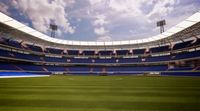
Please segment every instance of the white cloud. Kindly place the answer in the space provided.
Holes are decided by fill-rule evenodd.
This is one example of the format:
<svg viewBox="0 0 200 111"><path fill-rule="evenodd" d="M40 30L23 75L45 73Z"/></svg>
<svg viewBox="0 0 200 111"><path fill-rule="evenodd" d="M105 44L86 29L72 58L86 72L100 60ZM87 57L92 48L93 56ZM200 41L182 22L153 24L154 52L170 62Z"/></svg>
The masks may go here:
<svg viewBox="0 0 200 111"><path fill-rule="evenodd" d="M93 22L94 28L94 33L98 36L97 39L99 41L106 41L106 40L110 41L111 39L110 35L109 37L108 35L109 31L105 29L105 25L109 23L106 19L106 16L102 14L97 14L99 15L95 16L95 18Z"/></svg>
<svg viewBox="0 0 200 111"><path fill-rule="evenodd" d="M90 4L93 5L97 4L102 2L104 0L89 0Z"/></svg>
<svg viewBox="0 0 200 111"><path fill-rule="evenodd" d="M109 4L107 9L101 8L101 10L96 10L96 13L101 13L99 14L106 16L101 18L104 18L102 19L96 19L94 23L96 25L106 27L110 36L112 34L111 39L115 40L117 36L121 38L120 40L124 40L126 38L125 37L130 39L131 37L136 38L138 37L143 38L152 36L156 34L156 32L159 33L159 31L154 31L156 21L162 17L164 18L170 14L174 11L174 7L179 3L179 0L161 0L163 1L157 0L110 0ZM119 30L121 28L124 32L125 30L123 29L127 29L126 35L123 31L123 35L119 33L121 32L116 31L116 26ZM104 22L106 21L104 20L108 21L110 22ZM120 39L118 38L117 38L118 41ZM126 28L130 27L130 29ZM134 25L135 26L130 26L132 25ZM128 31L131 30L131 32Z"/></svg>
<svg viewBox="0 0 200 111"><path fill-rule="evenodd" d="M95 20L93 24L95 26L100 26L104 25L108 23L108 21L106 21L106 19L105 15L97 15Z"/></svg>
<svg viewBox="0 0 200 111"><path fill-rule="evenodd" d="M99 27L101 28L95 28L94 30L95 34L100 35L101 35L101 36L106 34L107 33L109 32L107 31L106 31L104 27Z"/></svg>
<svg viewBox="0 0 200 111"><path fill-rule="evenodd" d="M69 33L74 33L77 27L81 28L80 34L77 34L76 39L82 38L82 33L85 33L89 37L93 36L93 32L95 34L96 40L103 41L118 40L139 39L156 35L159 31L155 24L158 19L166 19L167 23L166 29L170 28L186 18L191 15L195 11L190 11L199 9L199 5L195 3L190 3L194 0L188 3L193 4L188 7L189 4L181 4L182 0L12 0L15 7L20 10L24 14L31 20L34 27L40 31L47 32L49 24L54 20L57 25L59 25L58 35L63 36L62 32ZM69 21L70 18L71 22L72 20L75 27L73 27ZM4 10L8 10L5 7ZM0 5L0 10L2 7ZM75 34L71 36L75 36Z"/></svg>
<svg viewBox="0 0 200 111"><path fill-rule="evenodd" d="M12 0L12 4L18 9L19 9L32 21L33 27L40 31L45 32L49 31L48 30L49 25L52 21L56 22L54 23L59 26L60 30L62 30L62 32L69 33L74 33L75 31L74 26L73 28L69 22L68 17L68 16L65 10L66 7L70 7L76 2L73 0L66 0L68 1L62 0L52 0L54 1L46 0Z"/></svg>
<svg viewBox="0 0 200 111"><path fill-rule="evenodd" d="M5 4L0 2L0 12L4 13L5 14L10 15L10 12L9 14L8 9L9 7Z"/></svg>
<svg viewBox="0 0 200 111"><path fill-rule="evenodd" d="M142 13L140 9L140 8L142 5L144 1L145 0L110 0L110 2L109 6L112 10L121 14L129 14L135 16L137 16L141 14Z"/></svg>
<svg viewBox="0 0 200 111"><path fill-rule="evenodd" d="M174 9L174 5L176 4L177 0L161 0L163 1L157 0L108 0L109 2L108 3L110 4L104 4L105 0L89 0L91 6L89 11L95 11L95 14L94 12L89 14L91 17L92 15L94 19L95 18L93 22L94 28L94 33L98 36L97 39L102 38L107 38L104 36L111 35L113 36L109 37L110 38L115 39L116 37L114 33L118 34L120 32L114 32L109 30L115 30L116 27L121 28L123 28L123 26L130 27L134 27L129 25L133 24L130 22L133 22L135 26L133 26L137 29L128 29L127 31L127 35L125 35L125 37L130 36L135 36L129 33L137 35L136 34L146 31L155 33L155 31L151 31L154 29L153 25L149 25L154 23L158 19L162 16L166 16L171 13ZM108 5L107 9L106 6L100 6L103 5ZM150 7L146 9L143 9L147 7ZM141 28L145 26L145 29ZM140 28L143 31L139 31ZM162 15L162 13L166 14ZM129 30L133 31L129 32ZM126 24L128 25L123 25ZM106 29L104 28L107 27ZM140 34L143 35L145 34Z"/></svg>
<svg viewBox="0 0 200 111"><path fill-rule="evenodd" d="M177 2L177 0L163 0L161 1L157 1L157 2L154 7L153 10L146 16L150 19L149 20L155 19L159 19L159 17L165 17L166 16L174 10L174 6Z"/></svg>
<svg viewBox="0 0 200 111"><path fill-rule="evenodd" d="M109 8L110 7L115 15L115 16L129 18L133 17L137 18L146 17L146 19L151 21L153 19L166 16L174 10L174 5L178 3L179 3L178 0L144 0L110 0ZM147 7L149 7L149 9L144 9Z"/></svg>

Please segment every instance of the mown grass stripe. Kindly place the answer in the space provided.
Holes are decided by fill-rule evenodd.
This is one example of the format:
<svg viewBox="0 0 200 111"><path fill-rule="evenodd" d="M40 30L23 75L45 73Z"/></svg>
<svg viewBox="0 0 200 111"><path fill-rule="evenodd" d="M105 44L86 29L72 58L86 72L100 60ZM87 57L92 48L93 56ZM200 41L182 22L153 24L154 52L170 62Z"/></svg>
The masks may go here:
<svg viewBox="0 0 200 111"><path fill-rule="evenodd" d="M46 78L23 78L1 79L0 82L0 110L3 111L46 111L66 111L64 110L71 111L191 111L200 109L200 78L190 77L146 77L124 76L58 76Z"/></svg>

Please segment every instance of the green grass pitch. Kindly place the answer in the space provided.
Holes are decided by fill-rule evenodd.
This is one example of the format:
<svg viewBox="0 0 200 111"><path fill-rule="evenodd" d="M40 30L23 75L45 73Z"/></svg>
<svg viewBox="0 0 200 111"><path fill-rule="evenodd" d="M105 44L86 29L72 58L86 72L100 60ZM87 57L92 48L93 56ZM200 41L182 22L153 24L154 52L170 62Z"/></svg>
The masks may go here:
<svg viewBox="0 0 200 111"><path fill-rule="evenodd" d="M36 78L20 78L0 79L0 111L200 111L200 77L153 77L119 76L50 76L52 77Z"/></svg>

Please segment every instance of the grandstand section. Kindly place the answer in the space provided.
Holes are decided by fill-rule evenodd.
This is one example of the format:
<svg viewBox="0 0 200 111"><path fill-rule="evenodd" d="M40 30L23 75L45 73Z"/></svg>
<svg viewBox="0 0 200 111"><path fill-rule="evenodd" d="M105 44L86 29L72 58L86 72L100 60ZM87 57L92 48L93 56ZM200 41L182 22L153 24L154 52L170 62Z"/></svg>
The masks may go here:
<svg viewBox="0 0 200 111"><path fill-rule="evenodd" d="M61 43L59 39L51 38L33 29L24 25L2 13L0 13L0 62L0 72L18 72L48 75L51 74L69 74L92 75L113 75L134 74L132 75L150 74L167 75L200 76L200 23L200 11L189 17L189 18L165 32L159 35L140 40L121 41L105 42L92 42L70 41L63 40Z"/></svg>

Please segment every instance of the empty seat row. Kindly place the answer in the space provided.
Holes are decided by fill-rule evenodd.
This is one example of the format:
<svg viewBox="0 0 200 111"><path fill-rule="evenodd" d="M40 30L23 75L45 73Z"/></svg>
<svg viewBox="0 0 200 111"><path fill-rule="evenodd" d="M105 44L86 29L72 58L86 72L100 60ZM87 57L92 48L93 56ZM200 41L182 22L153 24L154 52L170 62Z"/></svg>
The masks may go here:
<svg viewBox="0 0 200 111"><path fill-rule="evenodd" d="M151 57L146 57L128 58L113 58L115 57L109 58L82 58L64 57L45 57L37 55L30 54L26 54L15 52L4 50L0 49L0 57L12 58L25 60L36 61L47 62L64 63L73 63L80 64L85 63L83 64L94 63L99 63L103 64L112 63L133 63L150 62L161 62L173 60L177 60L184 59L200 57L200 49L199 51L187 52L180 53L176 54L161 56Z"/></svg>
<svg viewBox="0 0 200 111"><path fill-rule="evenodd" d="M64 49L48 48L44 49L45 54L46 53L57 54L77 55L83 55L90 56L95 55L108 56L117 54L118 55L136 54L136 55L140 54L151 53L156 53L169 51L173 50L177 50L181 49L198 45L200 45L200 39L195 40L197 41L192 40L175 44L171 50L171 46L167 45L165 46L161 46L150 48L149 50L143 49L133 49L132 51L128 50L118 50L114 51L110 50L101 50L97 52L96 52L93 50L85 50L81 51L77 50L68 50L64 51ZM14 40L4 39L0 43L6 45L7 45L18 48L22 48L25 49L39 52L43 52L43 50L41 46L27 44L23 44L19 42Z"/></svg>
<svg viewBox="0 0 200 111"><path fill-rule="evenodd" d="M28 64L24 64L6 63L0 63L0 70L10 70L27 71L44 71L42 72L53 71L70 72L105 72L103 71L110 72L118 72L123 71L121 72L126 72L133 71L131 72L138 71L166 71L168 67L167 66L167 65L148 66L56 66L40 65Z"/></svg>

